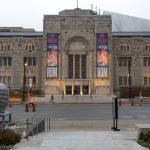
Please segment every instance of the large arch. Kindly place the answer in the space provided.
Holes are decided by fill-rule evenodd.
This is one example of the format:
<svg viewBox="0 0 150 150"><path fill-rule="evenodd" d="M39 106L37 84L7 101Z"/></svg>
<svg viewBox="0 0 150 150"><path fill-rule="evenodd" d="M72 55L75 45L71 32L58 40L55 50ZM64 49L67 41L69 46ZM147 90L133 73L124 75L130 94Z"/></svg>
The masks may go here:
<svg viewBox="0 0 150 150"><path fill-rule="evenodd" d="M79 51L77 50L83 51L87 51L89 48L89 44L88 40L81 36L74 36L69 39L67 41L65 45L65 50L70 51L68 50L73 51L71 50L76 51L74 50Z"/></svg>

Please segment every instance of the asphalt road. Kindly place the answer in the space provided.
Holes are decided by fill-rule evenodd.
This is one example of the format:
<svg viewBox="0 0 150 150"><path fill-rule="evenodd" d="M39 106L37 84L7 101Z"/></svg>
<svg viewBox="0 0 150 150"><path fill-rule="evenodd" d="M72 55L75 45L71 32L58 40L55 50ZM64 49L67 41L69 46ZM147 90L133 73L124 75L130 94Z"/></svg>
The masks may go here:
<svg viewBox="0 0 150 150"><path fill-rule="evenodd" d="M25 112L25 105L13 105L13 107L8 107L8 111L12 112L12 122L16 122L26 123L27 118L49 118L50 116L51 124L51 130L83 130L102 130L102 131L106 130L106 131L110 130L113 125L112 112L112 104L52 104L46 103L48 104L38 104L36 108L36 112L32 112L32 111L31 107L29 112ZM150 124L150 106L149 104L143 105L136 105L132 106L128 104L126 104L119 107L119 117L118 121L119 127L122 131L125 131L136 130L136 124L144 123L145 124Z"/></svg>
<svg viewBox="0 0 150 150"><path fill-rule="evenodd" d="M13 107L8 107L8 111L12 112L12 119L15 120L20 120L28 118L43 118L50 117L51 119L78 120L90 120L88 119L95 120L112 120L112 105L110 104L38 104L36 108L36 112L32 112L32 108L31 107L29 112L25 112L25 106L23 105L13 105ZM143 106L138 105L132 106L128 105L124 105L119 107L119 120L150 120L150 105L146 104L148 105L141 105Z"/></svg>

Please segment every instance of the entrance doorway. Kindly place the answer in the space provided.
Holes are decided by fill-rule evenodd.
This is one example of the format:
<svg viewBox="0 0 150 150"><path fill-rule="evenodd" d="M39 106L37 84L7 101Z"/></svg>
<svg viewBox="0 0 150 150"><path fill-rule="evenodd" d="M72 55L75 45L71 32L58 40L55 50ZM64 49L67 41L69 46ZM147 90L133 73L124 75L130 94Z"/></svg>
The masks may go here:
<svg viewBox="0 0 150 150"><path fill-rule="evenodd" d="M70 85L66 86L66 95L72 95L72 86L68 86Z"/></svg>
<svg viewBox="0 0 150 150"><path fill-rule="evenodd" d="M84 86L83 85L82 90L83 95L88 95L89 93L89 86Z"/></svg>
<svg viewBox="0 0 150 150"><path fill-rule="evenodd" d="M65 91L66 95L89 95L89 86L87 85L82 85L84 86L78 85L73 85L75 86L71 85L66 85L66 93Z"/></svg>
<svg viewBox="0 0 150 150"><path fill-rule="evenodd" d="M74 86L74 95L80 95L80 87L81 86L78 85Z"/></svg>

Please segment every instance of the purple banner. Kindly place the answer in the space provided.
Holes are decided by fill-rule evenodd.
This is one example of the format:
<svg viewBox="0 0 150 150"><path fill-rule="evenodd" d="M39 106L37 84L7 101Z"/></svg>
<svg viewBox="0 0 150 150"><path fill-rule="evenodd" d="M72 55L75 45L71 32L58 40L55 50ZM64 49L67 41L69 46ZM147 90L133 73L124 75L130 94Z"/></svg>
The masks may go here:
<svg viewBox="0 0 150 150"><path fill-rule="evenodd" d="M98 33L97 36L97 45L108 44L108 34L106 33Z"/></svg>
<svg viewBox="0 0 150 150"><path fill-rule="evenodd" d="M58 44L58 34L54 33L50 33L49 35L48 33L48 39L47 37L48 41L48 44Z"/></svg>

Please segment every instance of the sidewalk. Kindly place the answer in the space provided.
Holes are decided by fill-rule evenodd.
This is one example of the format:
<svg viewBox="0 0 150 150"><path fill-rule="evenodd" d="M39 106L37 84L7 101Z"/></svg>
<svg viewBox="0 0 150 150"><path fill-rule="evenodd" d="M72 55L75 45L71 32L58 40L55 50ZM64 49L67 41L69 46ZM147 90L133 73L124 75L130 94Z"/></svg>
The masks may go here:
<svg viewBox="0 0 150 150"><path fill-rule="evenodd" d="M87 101L84 99L78 100L82 97L79 98L75 101L71 99L67 99L70 97L64 97L63 101L62 99L61 101L60 97L56 96L54 96L54 103L57 104L94 104L98 103L105 104L111 104L112 102L112 98L106 99L104 99L104 97L98 101L99 100L94 100L93 98L90 102L89 100ZM122 98L120 99L119 97L118 101L118 105L120 105L120 106L125 104L132 105L132 104L135 105L141 105L140 100L138 99L134 99L133 103L128 99ZM46 97L33 97L32 100L35 101L36 104L45 104L50 103L49 96L44 96ZM11 104L23 104L26 103L21 100L23 99L10 99ZM150 99L145 99L144 101L143 99L142 105L148 105L146 104L150 105Z"/></svg>
<svg viewBox="0 0 150 150"><path fill-rule="evenodd" d="M64 132L63 131L59 132L54 132L44 133L44 134L33 137L31 137L28 142L25 139L14 147L14 150L148 150L148 149L141 146L136 142L137 138L137 132L135 131L115 131L117 132L111 131L74 131L70 132L68 131Z"/></svg>

